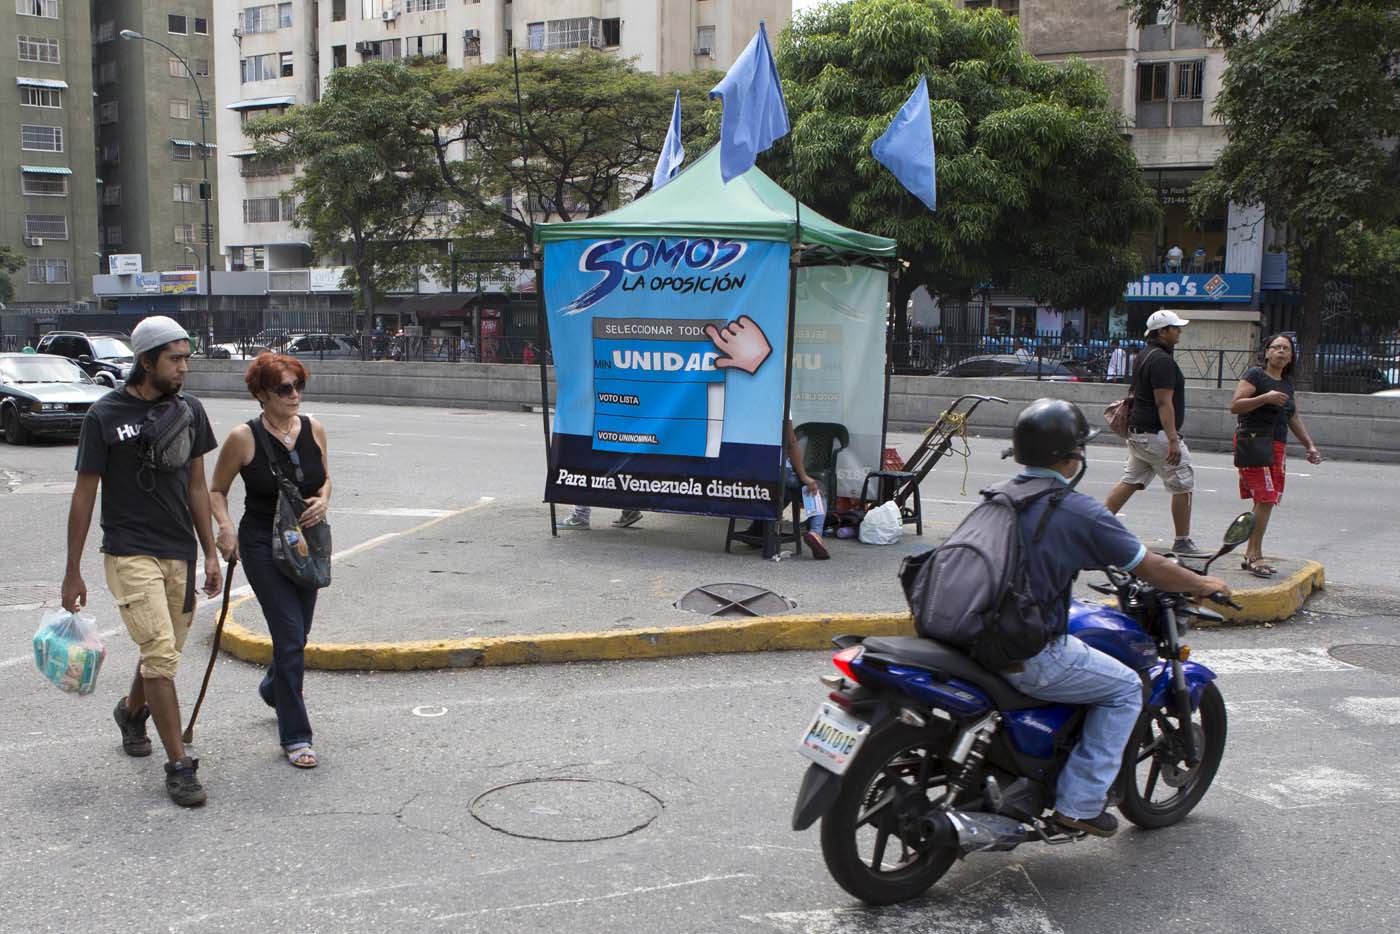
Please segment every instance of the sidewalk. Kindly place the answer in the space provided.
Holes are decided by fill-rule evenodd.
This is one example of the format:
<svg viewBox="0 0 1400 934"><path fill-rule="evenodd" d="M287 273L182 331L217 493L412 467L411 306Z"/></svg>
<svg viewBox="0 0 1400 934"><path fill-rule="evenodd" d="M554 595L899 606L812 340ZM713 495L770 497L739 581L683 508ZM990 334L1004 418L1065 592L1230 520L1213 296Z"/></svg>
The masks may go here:
<svg viewBox="0 0 1400 934"><path fill-rule="evenodd" d="M922 538L910 526L900 544L881 547L827 537L831 560L815 561L804 546L802 556L773 561L740 544L724 554L725 520L651 513L630 529L610 528L617 511L595 508L591 531L561 531L558 538L550 538L547 508L536 501L506 500L456 515L337 559L334 584L321 593L307 655L307 667L327 669L416 669L826 647L832 636L847 632L890 634L909 631L907 608L895 575L903 558L937 545L954 528L951 522L926 522ZM1321 566L1292 559L1279 559L1280 576L1269 582L1250 576L1229 555L1212 568L1238 590L1242 622L1287 619L1322 582ZM760 618L731 616L718 619L675 608L674 604L695 586L736 582L770 590L788 600L790 610ZM241 659L265 663L271 647L255 599L238 599L224 631L223 648ZM1083 575L1076 593L1094 596L1084 584L1100 575ZM561 521L571 507L559 507Z"/></svg>

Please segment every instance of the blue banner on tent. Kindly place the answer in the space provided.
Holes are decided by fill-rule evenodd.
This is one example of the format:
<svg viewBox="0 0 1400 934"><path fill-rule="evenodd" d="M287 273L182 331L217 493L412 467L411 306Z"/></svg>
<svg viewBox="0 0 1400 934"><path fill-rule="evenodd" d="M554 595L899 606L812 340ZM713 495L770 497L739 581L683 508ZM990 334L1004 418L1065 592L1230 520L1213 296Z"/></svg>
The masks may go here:
<svg viewBox="0 0 1400 934"><path fill-rule="evenodd" d="M544 252L544 290L557 382L557 402L545 499L554 502L753 518L771 518L781 509L783 400L788 342L789 245L783 242L674 237L620 238L550 242Z"/></svg>

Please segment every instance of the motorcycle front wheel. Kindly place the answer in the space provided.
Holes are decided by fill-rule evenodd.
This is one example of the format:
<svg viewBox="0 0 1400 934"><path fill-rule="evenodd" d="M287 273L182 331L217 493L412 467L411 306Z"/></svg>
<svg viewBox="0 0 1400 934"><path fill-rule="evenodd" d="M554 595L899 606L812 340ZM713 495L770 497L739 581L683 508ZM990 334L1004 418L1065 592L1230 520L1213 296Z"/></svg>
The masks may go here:
<svg viewBox="0 0 1400 934"><path fill-rule="evenodd" d="M932 848L924 845L923 818L947 792L945 768L942 757L948 746L946 731L913 728L897 721L871 736L843 777L841 790L834 805L823 818L820 837L823 856L831 876L846 892L870 904L883 905L908 900L923 893L948 871L958 857L957 847Z"/></svg>
<svg viewBox="0 0 1400 934"><path fill-rule="evenodd" d="M1222 759L1226 738L1226 708L1221 694L1214 681L1206 684L1189 725L1195 737L1199 760L1195 767L1187 767L1180 732L1182 725L1171 707L1144 711L1127 745L1120 780L1120 812L1136 826L1152 829L1173 825L1187 816L1208 790Z"/></svg>

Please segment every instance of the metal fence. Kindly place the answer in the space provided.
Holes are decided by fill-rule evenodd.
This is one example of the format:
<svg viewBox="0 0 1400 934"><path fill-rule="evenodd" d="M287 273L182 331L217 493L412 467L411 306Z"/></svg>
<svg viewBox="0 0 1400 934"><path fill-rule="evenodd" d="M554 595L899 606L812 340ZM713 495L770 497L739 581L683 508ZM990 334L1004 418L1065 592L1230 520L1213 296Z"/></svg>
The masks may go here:
<svg viewBox="0 0 1400 934"><path fill-rule="evenodd" d="M298 335L267 329L256 334L235 336L209 344L197 342L195 355L224 359L251 359L264 352L286 353L300 359L321 361L338 359L401 362L471 362L536 364L542 351L547 363L553 362L549 349L541 350L539 339L528 337L483 337L479 343L459 336L375 335L366 342L358 334L324 334Z"/></svg>

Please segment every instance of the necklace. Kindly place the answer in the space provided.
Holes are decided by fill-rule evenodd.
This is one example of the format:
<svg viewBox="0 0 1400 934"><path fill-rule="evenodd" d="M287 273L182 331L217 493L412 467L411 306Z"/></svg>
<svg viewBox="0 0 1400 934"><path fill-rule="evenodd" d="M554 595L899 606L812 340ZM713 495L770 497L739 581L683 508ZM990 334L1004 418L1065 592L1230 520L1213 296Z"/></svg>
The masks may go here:
<svg viewBox="0 0 1400 934"><path fill-rule="evenodd" d="M285 446L289 447L295 442L291 433L291 422L286 429L280 429L271 422L270 418L264 413L262 417L265 424L272 430L274 434L281 432L282 436L281 440Z"/></svg>

